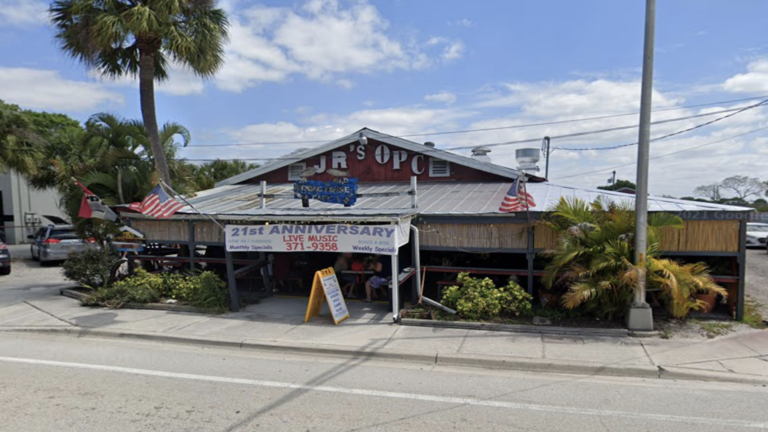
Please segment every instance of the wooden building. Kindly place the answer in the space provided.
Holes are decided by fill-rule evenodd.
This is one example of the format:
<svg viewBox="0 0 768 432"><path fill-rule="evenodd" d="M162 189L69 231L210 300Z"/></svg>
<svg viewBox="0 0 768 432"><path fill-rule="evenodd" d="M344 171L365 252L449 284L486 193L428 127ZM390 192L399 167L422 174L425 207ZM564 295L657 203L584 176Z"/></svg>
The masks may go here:
<svg viewBox="0 0 768 432"><path fill-rule="evenodd" d="M540 218L563 197L577 197L590 202L598 198L608 201L633 202L634 196L623 193L555 184L527 174L527 189L537 204L527 213L501 213L498 207L515 180L524 174L514 169L436 149L430 143L420 144L367 129L314 148L287 155L258 168L223 181L213 189L196 193L189 201L194 208L186 207L168 220L154 220L139 214L128 214L134 227L152 241L178 244L224 246L225 234L210 218L224 224L308 223L391 224L410 222L413 227L411 262L439 275L467 269L478 274L516 275L531 292L537 285L542 265L536 254L556 246L557 237L545 227L530 223ZM663 254L684 259L709 261L718 281L730 290L730 312L735 319L742 317L744 295L745 229L750 210L739 207L655 197L649 197L649 211L675 213L685 220L685 229L668 231L663 240ZM309 174L313 180L333 180L328 170L358 179L360 196L353 206L314 201L307 208L292 194L294 182ZM264 254L226 253L230 276L244 274L250 260L264 259ZM452 257L474 255L478 258L470 265L450 261ZM234 294L238 283L235 278L229 277ZM432 277L431 289L441 282ZM483 261L494 262L493 266L478 265ZM442 257L447 263L437 262Z"/></svg>

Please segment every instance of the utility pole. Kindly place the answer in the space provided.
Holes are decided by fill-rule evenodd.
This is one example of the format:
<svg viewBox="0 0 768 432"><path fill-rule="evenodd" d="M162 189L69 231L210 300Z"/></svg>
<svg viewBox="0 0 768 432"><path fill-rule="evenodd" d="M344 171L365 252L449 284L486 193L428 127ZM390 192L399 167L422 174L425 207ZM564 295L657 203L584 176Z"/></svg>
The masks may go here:
<svg viewBox="0 0 768 432"><path fill-rule="evenodd" d="M655 19L656 0L646 0L646 13L640 114L639 125L638 153L635 204L636 219L635 238L635 263L640 269L635 295L627 315L627 326L629 330L642 331L649 331L653 330L652 310L645 300L646 294L646 270L647 230L648 216L647 212L648 190L649 144L652 101L654 53Z"/></svg>
<svg viewBox="0 0 768 432"><path fill-rule="evenodd" d="M611 185L615 185L616 181L616 170L612 171L612 178L608 180Z"/></svg>

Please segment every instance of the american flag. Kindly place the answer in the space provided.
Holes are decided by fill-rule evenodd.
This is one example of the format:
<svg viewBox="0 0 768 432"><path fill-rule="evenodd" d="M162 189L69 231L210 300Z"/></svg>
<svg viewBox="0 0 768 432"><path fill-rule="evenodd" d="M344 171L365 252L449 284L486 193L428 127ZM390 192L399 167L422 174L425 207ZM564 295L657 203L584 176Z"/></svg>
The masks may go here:
<svg viewBox="0 0 768 432"><path fill-rule="evenodd" d="M143 214L160 219L169 217L183 207L183 205L169 196L163 189L161 185L157 185L140 203L136 202L129 205L129 208L137 211Z"/></svg>
<svg viewBox="0 0 768 432"><path fill-rule="evenodd" d="M532 196L526 192L524 183L521 185L519 176L514 182L504 198L500 206L499 211L509 213L528 209L529 208L537 206L536 205Z"/></svg>

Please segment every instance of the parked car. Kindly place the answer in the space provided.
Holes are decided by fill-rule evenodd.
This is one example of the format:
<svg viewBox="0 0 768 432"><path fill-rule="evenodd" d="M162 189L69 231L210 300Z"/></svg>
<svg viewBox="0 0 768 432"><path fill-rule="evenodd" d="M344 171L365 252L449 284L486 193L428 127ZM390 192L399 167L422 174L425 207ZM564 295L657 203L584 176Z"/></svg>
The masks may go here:
<svg viewBox="0 0 768 432"><path fill-rule="evenodd" d="M93 239L83 240L75 233L73 225L50 225L49 226L41 228L33 235L27 236L31 241L31 255L34 260L39 260L42 266L47 263L66 260L71 253L78 252L94 247L97 247Z"/></svg>
<svg viewBox="0 0 768 432"><path fill-rule="evenodd" d="M766 247L766 238L768 238L768 224L765 223L749 222L748 221L746 231L746 247Z"/></svg>
<svg viewBox="0 0 768 432"><path fill-rule="evenodd" d="M11 258L9 250L7 246L4 241L0 241L0 275L9 275L11 272Z"/></svg>

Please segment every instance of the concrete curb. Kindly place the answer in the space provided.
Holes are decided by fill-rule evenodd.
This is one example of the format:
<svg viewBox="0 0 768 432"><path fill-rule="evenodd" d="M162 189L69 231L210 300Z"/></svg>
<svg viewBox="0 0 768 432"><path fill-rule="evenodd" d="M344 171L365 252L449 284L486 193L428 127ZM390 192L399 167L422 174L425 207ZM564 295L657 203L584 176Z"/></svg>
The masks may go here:
<svg viewBox="0 0 768 432"><path fill-rule="evenodd" d="M141 303L129 303L122 306L123 309L134 309L153 310L177 312L187 312L208 315L206 312L189 305L154 303L143 304ZM80 300L88 297L88 294L74 290L72 286L67 286L69 287L60 289L60 294L63 296L78 300Z"/></svg>
<svg viewBox="0 0 768 432"><path fill-rule="evenodd" d="M572 328L566 327L502 324L474 322L448 321L441 321L421 319L401 318L400 325L428 327L448 328L474 330L498 331L550 335L596 336L621 337L627 337L631 333L626 329Z"/></svg>
<svg viewBox="0 0 768 432"><path fill-rule="evenodd" d="M313 344L293 342L262 341L184 336L149 333L87 329L72 327L65 328L55 327L41 328L28 327L22 328L0 329L0 331L8 333L31 333L100 338L122 339L248 350L284 354L313 355L372 360L382 360L444 366L576 375L626 377L653 379L709 381L759 385L768 385L768 377L689 369L665 366L661 368L648 365L605 365L575 360L571 361L458 354L418 353L381 348L375 351L361 350L355 347L321 344Z"/></svg>

